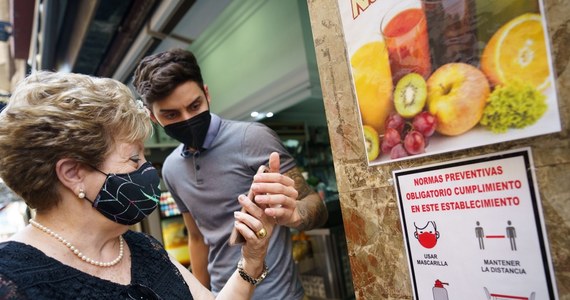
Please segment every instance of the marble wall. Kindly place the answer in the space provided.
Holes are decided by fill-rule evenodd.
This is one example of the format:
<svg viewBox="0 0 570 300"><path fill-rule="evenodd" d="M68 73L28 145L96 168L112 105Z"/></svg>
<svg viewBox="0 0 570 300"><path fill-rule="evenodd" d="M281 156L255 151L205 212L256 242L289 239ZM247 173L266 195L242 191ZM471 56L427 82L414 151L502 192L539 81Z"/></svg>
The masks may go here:
<svg viewBox="0 0 570 300"><path fill-rule="evenodd" d="M354 283L357 299L413 299L399 216L391 173L394 169L407 168L529 146L532 150L542 205L560 299L570 299L570 191L569 187L570 177L570 104L570 7L567 0L545 0L549 32L555 64L562 127L562 131L558 133L422 158L371 167L367 166L355 98L352 91L349 67L336 0L308 0L311 22L336 173Z"/></svg>

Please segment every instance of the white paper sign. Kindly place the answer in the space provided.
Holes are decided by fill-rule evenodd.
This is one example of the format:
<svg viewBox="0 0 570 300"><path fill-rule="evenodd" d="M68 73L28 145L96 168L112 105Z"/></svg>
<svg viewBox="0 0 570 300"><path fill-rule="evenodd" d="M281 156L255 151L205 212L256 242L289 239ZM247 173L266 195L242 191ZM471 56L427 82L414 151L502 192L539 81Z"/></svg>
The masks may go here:
<svg viewBox="0 0 570 300"><path fill-rule="evenodd" d="M412 169L393 171L414 295L414 299L428 300L473 299L558 299L540 202L535 182L530 148L522 149Z"/></svg>

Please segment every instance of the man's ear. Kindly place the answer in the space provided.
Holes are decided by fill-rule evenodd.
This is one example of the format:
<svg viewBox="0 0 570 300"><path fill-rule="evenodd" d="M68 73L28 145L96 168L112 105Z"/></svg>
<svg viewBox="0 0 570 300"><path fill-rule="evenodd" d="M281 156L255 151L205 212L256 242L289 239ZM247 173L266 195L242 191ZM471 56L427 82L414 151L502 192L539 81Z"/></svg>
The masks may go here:
<svg viewBox="0 0 570 300"><path fill-rule="evenodd" d="M62 158L57 162L55 167L56 175L63 186L67 188L75 194L79 193L79 189L83 188L83 184L86 174L85 168L80 163L75 160L68 158Z"/></svg>
<svg viewBox="0 0 570 300"><path fill-rule="evenodd" d="M206 98L208 102L209 105L211 101L210 93L209 95L209 90L207 84L204 84L204 91Z"/></svg>

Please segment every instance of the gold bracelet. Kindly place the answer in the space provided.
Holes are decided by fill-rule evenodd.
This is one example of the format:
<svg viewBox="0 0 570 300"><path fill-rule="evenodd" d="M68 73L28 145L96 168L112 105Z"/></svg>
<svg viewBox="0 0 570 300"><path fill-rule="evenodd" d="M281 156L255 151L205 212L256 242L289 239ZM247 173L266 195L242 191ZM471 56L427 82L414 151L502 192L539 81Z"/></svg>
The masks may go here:
<svg viewBox="0 0 570 300"><path fill-rule="evenodd" d="M263 264L263 271L261 275L257 278L254 278L248 274L247 274L243 268L243 256L239 261L237 265L237 269L241 277L246 281L250 283L254 286L256 286L264 280L268 274L268 268L265 262L265 260Z"/></svg>

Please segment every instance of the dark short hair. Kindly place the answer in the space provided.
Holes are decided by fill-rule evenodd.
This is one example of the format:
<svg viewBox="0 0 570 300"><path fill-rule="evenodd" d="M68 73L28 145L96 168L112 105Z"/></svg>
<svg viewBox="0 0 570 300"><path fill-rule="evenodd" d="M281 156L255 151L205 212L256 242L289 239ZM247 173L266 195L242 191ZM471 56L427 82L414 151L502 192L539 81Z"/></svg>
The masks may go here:
<svg viewBox="0 0 570 300"><path fill-rule="evenodd" d="M136 90L140 95L147 106L151 106L155 102L170 95L177 86L183 83L190 81L196 82L201 89L204 90L204 84L200 68L193 53L183 49L176 48L143 58L137 67L134 74L134 86Z"/></svg>

